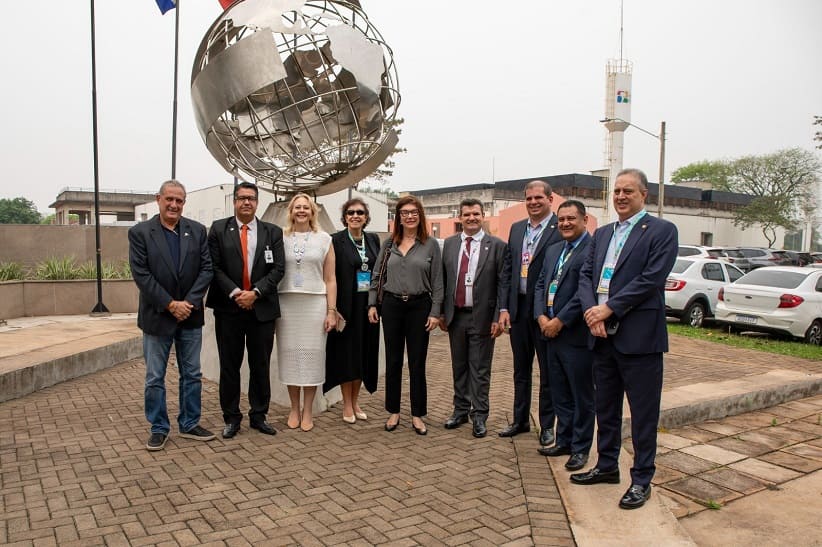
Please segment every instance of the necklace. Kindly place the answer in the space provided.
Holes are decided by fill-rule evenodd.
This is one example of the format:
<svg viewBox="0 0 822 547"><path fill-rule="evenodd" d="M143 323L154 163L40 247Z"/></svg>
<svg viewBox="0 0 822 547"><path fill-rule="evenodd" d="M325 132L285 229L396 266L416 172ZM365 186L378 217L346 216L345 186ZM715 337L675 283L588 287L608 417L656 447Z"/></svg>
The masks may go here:
<svg viewBox="0 0 822 547"><path fill-rule="evenodd" d="M293 248L293 252L295 257L296 264L300 266L306 250L306 246L311 232L306 232L303 238L301 247L298 246L298 241L296 233L292 233Z"/></svg>
<svg viewBox="0 0 822 547"><path fill-rule="evenodd" d="M366 254L365 239L364 234L362 234L362 239L358 240L355 240L349 230L348 232L348 236L358 253L362 262L361 269L364 273L368 271L368 259ZM359 241L360 243L356 242Z"/></svg>

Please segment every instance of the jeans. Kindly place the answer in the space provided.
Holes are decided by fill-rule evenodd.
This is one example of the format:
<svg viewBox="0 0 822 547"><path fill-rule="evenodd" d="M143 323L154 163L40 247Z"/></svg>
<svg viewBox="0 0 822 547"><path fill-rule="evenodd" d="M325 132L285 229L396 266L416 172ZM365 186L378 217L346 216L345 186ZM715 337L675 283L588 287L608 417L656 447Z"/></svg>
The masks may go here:
<svg viewBox="0 0 822 547"><path fill-rule="evenodd" d="M186 329L178 327L173 335L165 336L143 334L143 347L146 366L145 395L145 415L151 426L151 432L167 435L170 429L166 400L165 376L171 345L174 343L179 373L179 406L178 423L180 431L185 432L198 425L201 413L201 378L200 355L202 343L202 328Z"/></svg>

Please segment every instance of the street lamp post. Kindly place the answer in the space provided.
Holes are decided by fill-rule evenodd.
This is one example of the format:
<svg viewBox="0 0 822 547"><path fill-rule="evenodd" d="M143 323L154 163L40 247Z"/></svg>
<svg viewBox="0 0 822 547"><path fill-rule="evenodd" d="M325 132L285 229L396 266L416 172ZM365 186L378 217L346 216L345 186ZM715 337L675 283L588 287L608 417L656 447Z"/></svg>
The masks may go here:
<svg viewBox="0 0 822 547"><path fill-rule="evenodd" d="M658 140L660 144L659 167L658 214L659 218L663 218L664 202L664 180L665 158L666 126L666 122L662 121L660 127L660 133L657 135L632 123L620 118L605 118L600 120L600 123L621 122L635 128L648 135Z"/></svg>

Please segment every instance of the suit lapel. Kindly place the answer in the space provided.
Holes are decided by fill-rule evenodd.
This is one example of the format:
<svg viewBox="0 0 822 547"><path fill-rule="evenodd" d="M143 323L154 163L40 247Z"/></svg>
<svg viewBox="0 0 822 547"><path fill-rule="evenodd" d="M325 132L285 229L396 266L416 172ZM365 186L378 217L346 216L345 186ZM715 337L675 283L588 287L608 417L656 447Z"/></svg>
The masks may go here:
<svg viewBox="0 0 822 547"><path fill-rule="evenodd" d="M487 260L490 248L490 240L487 233L479 243L480 247L478 251L477 263L474 274L474 279L480 278L479 277L482 269Z"/></svg>
<svg viewBox="0 0 822 547"><path fill-rule="evenodd" d="M180 224L180 272L182 272L185 267L185 263L187 255L187 250L190 243L192 230L191 231L190 224L186 221L182 221Z"/></svg>
<svg viewBox="0 0 822 547"><path fill-rule="evenodd" d="M615 222L607 225L601 228L603 234L598 238L602 240L597 242L597 245L595 261L595 272L598 278L601 274L604 266L605 260L610 242L613 237L616 224ZM597 283L600 281L597 278Z"/></svg>
<svg viewBox="0 0 822 547"><path fill-rule="evenodd" d="M619 256L615 267L615 271L619 269L625 262L639 240L647 232L649 224L650 217L646 214L632 229Z"/></svg>
<svg viewBox="0 0 822 547"><path fill-rule="evenodd" d="M563 269L564 272L570 271L577 262L581 260L584 262L587 248L590 241L590 236L587 236L584 240L577 244L572 253L570 259L567 259ZM561 286L567 275L562 275L558 281L558 286Z"/></svg>
<svg viewBox="0 0 822 547"><path fill-rule="evenodd" d="M256 247L253 262L250 268L252 271L260 259L263 255L266 245L269 245L268 232L260 220L256 219L257 232L256 235Z"/></svg>
<svg viewBox="0 0 822 547"><path fill-rule="evenodd" d="M151 228L151 237L156 247L159 251L170 272L171 271L176 278L178 273L168 247L168 244L165 238L164 229L158 217L156 217L156 221Z"/></svg>
<svg viewBox="0 0 822 547"><path fill-rule="evenodd" d="M537 256L545 246L547 241L550 239L556 229L556 217L553 212L549 217L534 251L534 256Z"/></svg>

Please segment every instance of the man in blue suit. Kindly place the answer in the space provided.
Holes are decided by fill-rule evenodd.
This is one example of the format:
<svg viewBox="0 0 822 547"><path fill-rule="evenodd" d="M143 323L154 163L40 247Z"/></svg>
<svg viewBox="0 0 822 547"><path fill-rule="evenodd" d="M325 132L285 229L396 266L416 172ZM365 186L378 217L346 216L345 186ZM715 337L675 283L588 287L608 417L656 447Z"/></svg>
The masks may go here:
<svg viewBox="0 0 822 547"><path fill-rule="evenodd" d="M618 175L614 183L613 204L619 220L599 228L593 236L592 248L580 274L579 291L584 317L591 334L589 345L594 351L595 404L598 427L598 460L595 467L584 473L571 475L571 481L577 484L616 483L620 481L618 463L621 441L623 394L627 395L630 410L634 461L631 470L631 485L618 503L622 509L640 508L650 496L654 465L663 376L663 352L668 351L664 296L665 281L677 257L678 236L675 224L647 215L644 205L647 194L647 177L639 169L624 169Z"/></svg>
<svg viewBox="0 0 822 547"><path fill-rule="evenodd" d="M503 271L503 286L501 293L499 324L504 330L510 327L510 339L513 355L514 381L514 399L513 416L511 424L498 433L502 437L511 437L530 430L530 415L533 361L536 352L540 371L539 407L540 435L540 444L546 446L552 443L555 415L549 387L549 381L544 349L538 326L533 316L535 287L546 249L551 244L561 240L560 234L556 229L556 218L551 209L553 198L551 186L547 182L536 180L528 183L525 188L525 199L528 218L515 223L511 226Z"/></svg>
<svg viewBox="0 0 822 547"><path fill-rule="evenodd" d="M203 300L213 274L205 226L182 216L186 195L184 186L174 179L163 183L156 197L159 208L159 214L132 227L128 233L131 272L139 291L138 326L143 332L143 345L146 368L145 393L145 414L152 427L146 447L151 451L164 449L170 428L166 402L165 376L171 347L174 343L179 375L179 408L178 423L181 437L204 441L212 440L216 436L199 425L201 414L201 379L200 356L204 319Z"/></svg>
<svg viewBox="0 0 822 547"><path fill-rule="evenodd" d="M547 339L546 350L551 393L557 418L555 446L538 448L540 454L546 456L570 455L565 467L570 471L580 470L586 464L593 437L595 416L594 409L594 387L592 373L592 354L587 346L589 330L583 318L578 290L580 270L587 257L591 239L586 228L588 217L583 203L570 199L561 204L557 211L557 225L564 241L553 244L547 250L536 288L534 302L536 318L542 334Z"/></svg>

